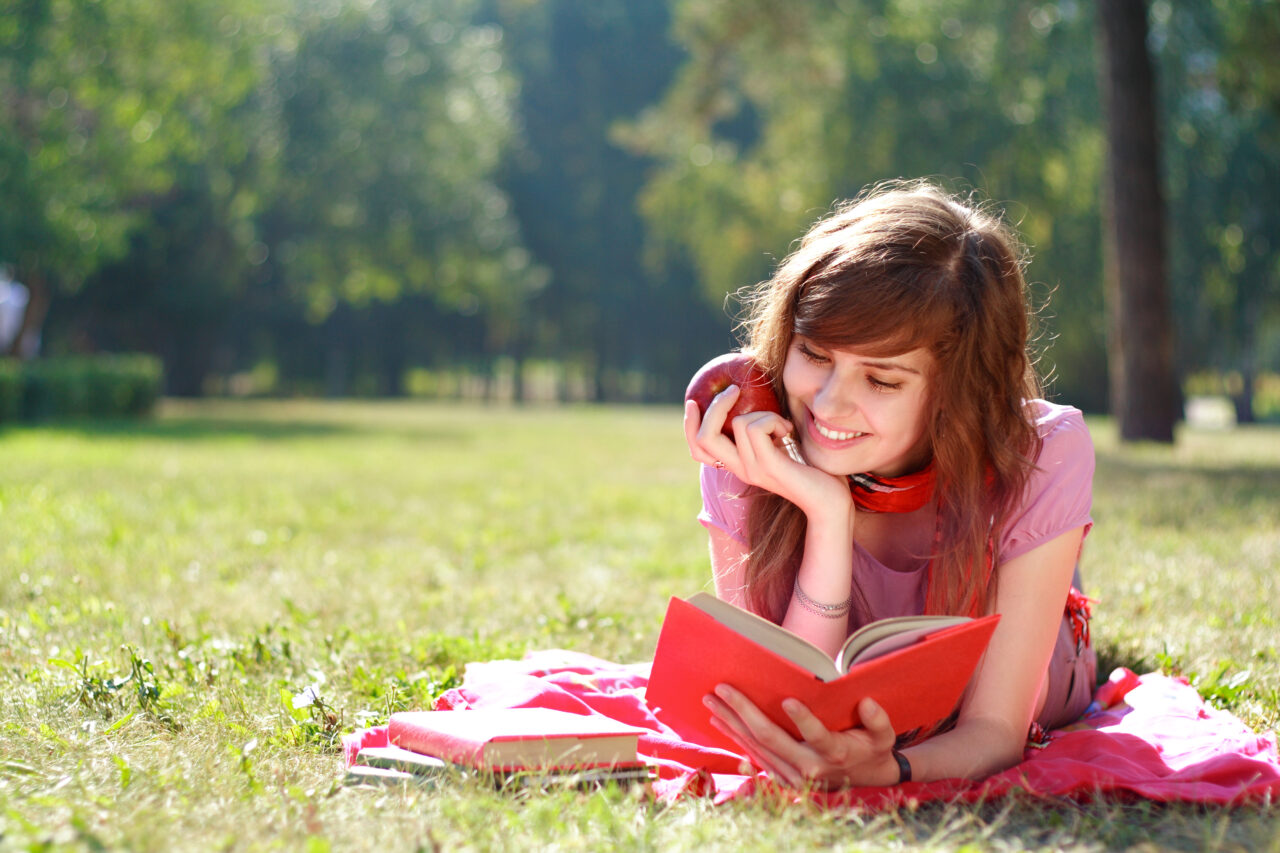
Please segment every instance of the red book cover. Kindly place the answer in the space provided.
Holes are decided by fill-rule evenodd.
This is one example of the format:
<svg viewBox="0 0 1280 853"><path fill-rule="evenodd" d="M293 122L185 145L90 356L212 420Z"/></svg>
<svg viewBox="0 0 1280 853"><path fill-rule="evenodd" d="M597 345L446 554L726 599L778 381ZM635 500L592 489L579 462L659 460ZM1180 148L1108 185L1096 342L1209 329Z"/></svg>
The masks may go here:
<svg viewBox="0 0 1280 853"><path fill-rule="evenodd" d="M444 759L453 763L490 771L554 770L637 764L638 739L643 730L597 715L582 715L546 708L495 708L471 710L402 712L391 714L387 734L391 744L411 751Z"/></svg>
<svg viewBox="0 0 1280 853"><path fill-rule="evenodd" d="M781 706L782 699L793 697L804 703L831 730L845 730L858 724L857 703L868 695L884 707L899 735L932 726L952 713L982 656L999 619L998 613L941 629L895 651L855 665L836 679L824 682L810 671L730 628L688 602L673 597L669 605L656 650L645 699L659 719L687 739L740 752L740 748L710 725L710 713L701 700L719 683L728 683L743 692L769 717L796 737L800 734Z"/></svg>

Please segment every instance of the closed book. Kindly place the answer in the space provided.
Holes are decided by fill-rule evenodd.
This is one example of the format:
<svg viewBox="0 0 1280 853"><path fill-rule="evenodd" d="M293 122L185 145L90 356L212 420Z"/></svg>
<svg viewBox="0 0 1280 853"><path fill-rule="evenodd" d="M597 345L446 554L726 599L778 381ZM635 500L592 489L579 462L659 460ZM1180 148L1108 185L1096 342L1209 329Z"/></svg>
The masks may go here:
<svg viewBox="0 0 1280 853"><path fill-rule="evenodd" d="M357 764L347 768L342 783L347 786L366 787L402 787L408 785L424 785L427 781L427 777L412 773L390 768L361 765Z"/></svg>
<svg viewBox="0 0 1280 853"><path fill-rule="evenodd" d="M438 775L452 767L450 763L439 758L394 746L385 747L366 747L360 750L355 760L355 765L360 766L389 769L424 776Z"/></svg>
<svg viewBox="0 0 1280 853"><path fill-rule="evenodd" d="M387 734L392 745L466 766L490 771L561 770L640 764L637 756L639 735L644 731L601 716L576 714L545 708L507 708L449 711L398 712L391 715Z"/></svg>
<svg viewBox="0 0 1280 853"><path fill-rule="evenodd" d="M886 710L897 734L911 736L927 731L952 714L984 653L999 617L906 617L870 623L850 637L835 659L783 627L703 592L686 601L675 597L670 601L657 646L645 698L659 719L687 739L736 751L740 748L710 724L710 713L701 700L720 683L730 684L750 698L766 715L796 738L800 733L780 704L791 696L805 704L831 731L845 730L858 725L857 704L868 695Z"/></svg>

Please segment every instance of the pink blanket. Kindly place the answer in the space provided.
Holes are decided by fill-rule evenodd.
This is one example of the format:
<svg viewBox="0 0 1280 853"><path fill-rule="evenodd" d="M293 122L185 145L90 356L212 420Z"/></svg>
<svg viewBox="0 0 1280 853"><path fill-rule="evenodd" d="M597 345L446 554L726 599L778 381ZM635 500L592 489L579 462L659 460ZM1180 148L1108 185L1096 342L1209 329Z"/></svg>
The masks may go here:
<svg viewBox="0 0 1280 853"><path fill-rule="evenodd" d="M810 794L819 803L881 808L936 799L973 801L1001 796L1016 790L1046 796L1067 795L1082 798L1105 794L1134 795L1158 801L1188 801L1224 804L1272 801L1280 797L1280 764L1274 735L1257 735L1231 714L1211 708L1183 680L1148 673L1120 704L1096 713L1073 726L1052 732L1048 746L1028 750L1022 763L980 782L950 780ZM763 774L754 772L739 755L682 740L652 714L644 700L649 664L620 665L575 652L553 650L530 653L522 660L469 664L462 686L445 692L436 702L436 709L542 706L585 714L599 714L648 730L640 739L640 753L659 770L654 794L668 800L684 795L712 796L717 803L779 788ZM385 726L358 731L343 740L348 765L361 747L387 744Z"/></svg>

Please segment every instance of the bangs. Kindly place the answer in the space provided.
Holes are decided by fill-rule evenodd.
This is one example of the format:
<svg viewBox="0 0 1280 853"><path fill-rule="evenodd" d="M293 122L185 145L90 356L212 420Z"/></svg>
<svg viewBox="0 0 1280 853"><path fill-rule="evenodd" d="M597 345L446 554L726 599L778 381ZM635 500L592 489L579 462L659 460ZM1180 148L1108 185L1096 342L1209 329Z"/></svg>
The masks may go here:
<svg viewBox="0 0 1280 853"><path fill-rule="evenodd" d="M798 291L792 331L823 347L856 350L875 357L888 357L919 348L935 348L954 326L956 315L955 307L946 295L947 288L927 271L917 268L911 269L879 269L873 275L847 269L835 270L811 278Z"/></svg>

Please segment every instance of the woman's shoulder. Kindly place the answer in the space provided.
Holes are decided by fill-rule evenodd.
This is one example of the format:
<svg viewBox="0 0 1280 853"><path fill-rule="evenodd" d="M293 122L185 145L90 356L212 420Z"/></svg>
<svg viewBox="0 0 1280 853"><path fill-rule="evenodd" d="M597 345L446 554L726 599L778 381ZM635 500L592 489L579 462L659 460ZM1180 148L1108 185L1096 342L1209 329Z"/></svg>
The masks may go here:
<svg viewBox="0 0 1280 853"><path fill-rule="evenodd" d="M1047 455L1055 456L1087 454L1091 458L1093 454L1092 440L1082 413L1075 407L1057 404L1041 399L1036 399L1029 402L1032 418L1042 445L1039 458L1043 460Z"/></svg>
<svg viewBox="0 0 1280 853"><path fill-rule="evenodd" d="M1071 529L1082 526L1087 530L1091 525L1092 482L1095 466L1093 445L1082 414L1074 407L1058 405L1035 399L1031 404L1036 427L1041 439L1041 448L1021 501L1012 511L1000 544L1002 559L1011 559Z"/></svg>

